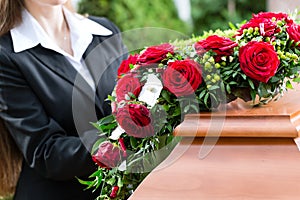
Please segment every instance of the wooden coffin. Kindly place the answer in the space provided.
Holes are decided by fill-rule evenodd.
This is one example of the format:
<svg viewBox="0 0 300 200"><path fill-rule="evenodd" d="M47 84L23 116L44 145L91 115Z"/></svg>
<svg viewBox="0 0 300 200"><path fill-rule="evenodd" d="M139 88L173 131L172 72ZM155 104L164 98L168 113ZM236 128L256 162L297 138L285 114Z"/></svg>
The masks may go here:
<svg viewBox="0 0 300 200"><path fill-rule="evenodd" d="M202 199L206 200L251 199L273 200L278 199L299 199L300 183L300 152L296 144L300 126L300 87L297 86L294 90L289 90L280 100L261 107L252 107L249 103L245 103L239 100L228 105L226 111L211 113L201 113L186 116L182 124L176 128L175 135L183 138L166 160L147 176L131 197L130 200L163 200Z"/></svg>

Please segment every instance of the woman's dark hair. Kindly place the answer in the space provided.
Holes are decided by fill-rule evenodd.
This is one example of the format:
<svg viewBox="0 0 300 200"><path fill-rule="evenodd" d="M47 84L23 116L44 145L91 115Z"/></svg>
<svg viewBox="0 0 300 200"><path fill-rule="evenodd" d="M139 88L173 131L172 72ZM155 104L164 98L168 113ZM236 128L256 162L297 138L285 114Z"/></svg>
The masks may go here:
<svg viewBox="0 0 300 200"><path fill-rule="evenodd" d="M6 33L11 29L17 25L22 22L22 9L23 9L25 5L24 0L0 0L0 36L1 36ZM68 9L75 12L75 10L72 5L71 0L68 0L65 5Z"/></svg>
<svg viewBox="0 0 300 200"><path fill-rule="evenodd" d="M0 119L0 158L1 162L0 167L0 197L9 195L13 194L15 189L21 168L22 156L6 127L2 119ZM6 33L11 29L22 21L22 11L24 3L24 0L0 0L0 36Z"/></svg>
<svg viewBox="0 0 300 200"><path fill-rule="evenodd" d="M0 158L1 162L0 167L0 197L9 195L13 194L15 189L21 168L22 158L21 153L12 138L10 133L8 131L2 119L0 119Z"/></svg>
<svg viewBox="0 0 300 200"><path fill-rule="evenodd" d="M6 33L15 26L20 23L22 19L21 12L24 6L24 0L0 0L0 36Z"/></svg>

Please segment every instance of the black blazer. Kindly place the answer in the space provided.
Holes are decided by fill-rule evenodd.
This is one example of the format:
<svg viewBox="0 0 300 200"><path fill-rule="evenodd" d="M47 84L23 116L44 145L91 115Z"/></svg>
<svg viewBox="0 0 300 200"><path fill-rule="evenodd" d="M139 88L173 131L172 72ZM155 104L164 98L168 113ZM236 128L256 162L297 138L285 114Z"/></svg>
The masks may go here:
<svg viewBox="0 0 300 200"><path fill-rule="evenodd" d="M15 195L15 200L94 200L98 193L92 194L91 190L84 191L84 186L80 184L75 177L84 178L95 170L96 166L92 161L89 151L97 136L96 131L89 122L95 122L100 118L110 113L110 107L106 99L113 89L119 64L127 55L117 27L105 18L93 18L92 19L114 32L112 36L94 36L93 40L84 55L86 63L95 81L98 85L96 94L65 58L60 54L39 45L31 49L14 54L10 32L0 38L0 117L4 120L7 127L24 157L22 168Z"/></svg>

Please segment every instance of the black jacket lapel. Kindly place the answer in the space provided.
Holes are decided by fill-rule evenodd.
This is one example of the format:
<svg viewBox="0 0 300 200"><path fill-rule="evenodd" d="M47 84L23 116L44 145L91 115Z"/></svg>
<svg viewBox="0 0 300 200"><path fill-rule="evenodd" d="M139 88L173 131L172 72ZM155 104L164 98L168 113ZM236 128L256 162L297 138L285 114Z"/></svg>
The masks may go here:
<svg viewBox="0 0 300 200"><path fill-rule="evenodd" d="M93 41L84 54L83 58L96 84L96 99L99 103L103 109L104 115L111 114L110 102L106 100L108 95L112 92L116 83L117 77L117 70L122 60L127 57L127 51L125 51L124 46L121 46L118 39L114 36L104 40L104 38L95 36Z"/></svg>
<svg viewBox="0 0 300 200"><path fill-rule="evenodd" d="M76 70L66 58L62 55L51 50L38 46L36 48L29 50L32 55L33 55L41 62L47 67L62 78L66 80L67 82L75 87L81 92L85 94L90 100L95 102L95 104L99 110L103 113L102 107L99 103L98 97L96 97L95 93L85 80Z"/></svg>

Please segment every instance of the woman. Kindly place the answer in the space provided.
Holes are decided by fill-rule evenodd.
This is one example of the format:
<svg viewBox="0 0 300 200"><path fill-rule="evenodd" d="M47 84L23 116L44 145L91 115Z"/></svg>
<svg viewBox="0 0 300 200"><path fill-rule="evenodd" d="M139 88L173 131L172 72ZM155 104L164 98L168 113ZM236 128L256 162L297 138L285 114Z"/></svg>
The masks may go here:
<svg viewBox="0 0 300 200"><path fill-rule="evenodd" d="M121 40L118 28L107 19L94 17L85 18L69 11L64 5L67 0L0 0L0 7L0 116L22 155L23 162L14 197L15 200L82 200L94 199L100 194L85 190L76 178L85 178L95 170L95 165L92 160L89 152L97 138L96 130L89 124L110 113L110 107L105 100L112 90L116 81L117 68L122 59L126 57L126 52Z"/></svg>

